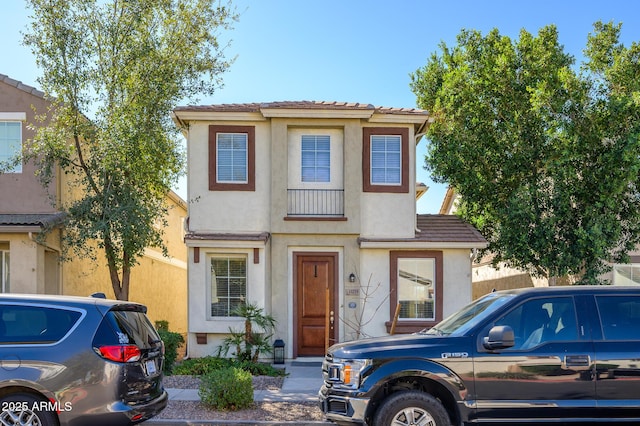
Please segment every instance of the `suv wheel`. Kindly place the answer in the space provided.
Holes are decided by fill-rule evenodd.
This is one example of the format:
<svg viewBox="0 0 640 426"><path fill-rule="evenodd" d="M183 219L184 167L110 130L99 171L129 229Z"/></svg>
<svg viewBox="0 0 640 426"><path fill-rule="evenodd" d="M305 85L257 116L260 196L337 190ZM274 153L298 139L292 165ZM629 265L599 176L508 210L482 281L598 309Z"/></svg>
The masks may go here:
<svg viewBox="0 0 640 426"><path fill-rule="evenodd" d="M12 426L54 426L58 425L56 417L52 412L46 410L47 401L27 393L15 393L0 398L1 409L0 416L0 424Z"/></svg>
<svg viewBox="0 0 640 426"><path fill-rule="evenodd" d="M446 411L440 402L435 398L429 394L417 391L403 391L393 394L382 403L375 416L375 426L450 426L450 421Z"/></svg>

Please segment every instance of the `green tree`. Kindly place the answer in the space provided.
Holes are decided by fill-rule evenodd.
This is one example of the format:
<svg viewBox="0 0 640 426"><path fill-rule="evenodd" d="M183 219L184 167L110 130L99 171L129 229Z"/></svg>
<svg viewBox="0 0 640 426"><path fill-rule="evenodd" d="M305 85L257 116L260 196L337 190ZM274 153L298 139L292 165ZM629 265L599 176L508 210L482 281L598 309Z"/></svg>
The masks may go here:
<svg viewBox="0 0 640 426"><path fill-rule="evenodd" d="M599 283L598 276L607 269L607 262L626 262L628 252L638 244L640 237L640 194L638 187L640 164L640 47L636 42L627 48L619 41L621 24L597 22L588 38L584 61L579 68L574 67L575 59L564 51L554 26L543 27L536 37L523 30L515 41L493 30L485 36L476 31L462 30L453 49L441 43L441 54L431 54L426 65L412 74L411 86L421 107L430 111L433 122L428 131L429 143L425 165L436 181L449 183L461 196L460 215L478 228L490 243L487 250L495 254L494 262L526 270L553 281L558 277L571 275L584 283Z"/></svg>
<svg viewBox="0 0 640 426"><path fill-rule="evenodd" d="M230 67L219 41L221 31L229 28L238 17L231 5L206 0L26 0L32 12L32 21L24 37L24 43L32 49L43 75L38 81L53 103L49 111L40 113L41 125L25 154L39 164L43 184L50 182L57 168L70 182L70 187L81 188L80 194L62 207L66 212L65 247L78 255L96 259L100 250L105 253L115 298L128 300L131 269L148 246L160 247L164 250L161 227L167 212L166 195L183 170L183 157L178 130L171 120L171 112L178 102L200 94L209 95L222 84L220 75Z"/></svg>

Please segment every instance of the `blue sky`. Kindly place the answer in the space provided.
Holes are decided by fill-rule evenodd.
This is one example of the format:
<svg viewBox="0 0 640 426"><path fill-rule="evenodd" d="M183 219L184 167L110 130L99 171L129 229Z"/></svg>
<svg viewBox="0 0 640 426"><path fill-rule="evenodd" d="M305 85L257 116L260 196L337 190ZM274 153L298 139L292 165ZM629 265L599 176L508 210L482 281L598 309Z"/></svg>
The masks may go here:
<svg viewBox="0 0 640 426"><path fill-rule="evenodd" d="M581 1L555 0L470 1L394 0L234 0L241 17L234 29L223 34L224 40L230 41L226 57L236 57L235 63L224 77L224 87L211 97L199 99L199 104L306 100L358 102L390 107L415 107L415 96L409 88L410 74L425 64L431 53L437 51L441 40L453 47L457 35L462 28L479 30L485 33L496 27L503 34L516 39L523 28L532 33L549 24L557 25L564 50L579 59L592 25L596 20L622 22L622 40L627 46L633 41L640 41L640 2L635 0ZM21 32L25 29L29 15L22 0L4 0L0 19L0 36L3 41L3 59L0 72L37 88L39 72L28 49L21 45ZM418 213L438 213L446 187L432 183L422 166L427 141L422 140L418 149L418 179L431 187L418 203ZM186 189L183 184L175 190L186 199Z"/></svg>

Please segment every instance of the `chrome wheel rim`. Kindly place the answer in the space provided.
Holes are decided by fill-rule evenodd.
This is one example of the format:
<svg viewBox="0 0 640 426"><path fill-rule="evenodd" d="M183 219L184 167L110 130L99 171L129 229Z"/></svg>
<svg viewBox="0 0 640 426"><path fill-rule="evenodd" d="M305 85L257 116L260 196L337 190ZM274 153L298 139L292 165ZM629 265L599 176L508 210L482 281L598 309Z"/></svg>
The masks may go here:
<svg viewBox="0 0 640 426"><path fill-rule="evenodd" d="M395 415L391 426L436 426L436 422L429 412L419 407L407 407Z"/></svg>
<svg viewBox="0 0 640 426"><path fill-rule="evenodd" d="M12 411L7 410L2 412L0 416L0 425L5 426L41 426L41 422L37 414L31 410L27 409L26 410Z"/></svg>

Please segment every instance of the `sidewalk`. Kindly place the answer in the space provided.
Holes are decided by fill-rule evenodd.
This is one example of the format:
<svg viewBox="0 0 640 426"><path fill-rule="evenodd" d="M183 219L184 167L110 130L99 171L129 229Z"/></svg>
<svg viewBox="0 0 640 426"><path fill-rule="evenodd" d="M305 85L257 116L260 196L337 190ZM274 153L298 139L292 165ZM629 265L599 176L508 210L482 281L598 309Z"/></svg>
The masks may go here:
<svg viewBox="0 0 640 426"><path fill-rule="evenodd" d="M323 383L320 362L303 362L296 361L286 363L285 367L288 374L285 378L281 389L277 390L258 390L254 391L254 401L259 402L274 402L279 401L283 402L318 401L318 392ZM199 401L198 389L166 389L169 395L169 400L195 401Z"/></svg>

